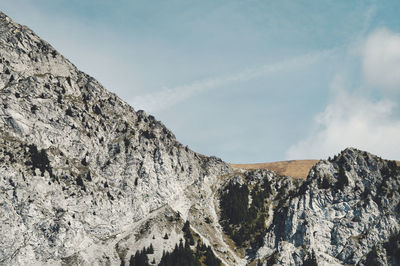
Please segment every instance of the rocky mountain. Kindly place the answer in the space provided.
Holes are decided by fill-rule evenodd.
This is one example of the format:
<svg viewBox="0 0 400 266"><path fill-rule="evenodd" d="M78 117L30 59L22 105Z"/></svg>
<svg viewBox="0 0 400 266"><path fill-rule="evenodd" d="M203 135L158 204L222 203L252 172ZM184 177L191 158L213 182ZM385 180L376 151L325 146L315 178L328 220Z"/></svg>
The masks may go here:
<svg viewBox="0 0 400 266"><path fill-rule="evenodd" d="M319 160L291 160L289 161L283 161L263 163L249 164L230 164L231 167L235 169L268 169L273 171L280 175L285 175L290 176L296 178L307 178L308 174L311 169Z"/></svg>
<svg viewBox="0 0 400 266"><path fill-rule="evenodd" d="M306 179L296 179L264 169L234 169L219 159L198 154L176 141L175 136L161 123L144 112L135 110L115 95L107 91L94 79L81 71L28 28L17 24L0 11L0 265L142 265L147 264L174 265L244 265L249 264L276 265L356 265L400 265L400 194L400 169L395 163L352 148L347 149L332 159L319 161L311 170Z"/></svg>

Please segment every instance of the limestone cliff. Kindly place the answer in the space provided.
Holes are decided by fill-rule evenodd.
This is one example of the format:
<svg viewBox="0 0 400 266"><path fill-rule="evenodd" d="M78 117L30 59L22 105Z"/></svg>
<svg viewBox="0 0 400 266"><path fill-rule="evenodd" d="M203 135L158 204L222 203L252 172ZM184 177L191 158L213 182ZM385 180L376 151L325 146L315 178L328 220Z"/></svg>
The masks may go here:
<svg viewBox="0 0 400 266"><path fill-rule="evenodd" d="M173 134L153 117L135 110L116 96L106 90L93 78L80 71L46 42L42 40L29 29L14 22L4 14L0 13L0 182L1 196L0 263L10 264L29 264L34 263L54 265L70 258L83 263L115 263L120 260L115 250L108 247L108 240L113 239L153 211L168 204L185 212L179 201L186 187L214 177L231 169L219 159L200 155L177 142Z"/></svg>

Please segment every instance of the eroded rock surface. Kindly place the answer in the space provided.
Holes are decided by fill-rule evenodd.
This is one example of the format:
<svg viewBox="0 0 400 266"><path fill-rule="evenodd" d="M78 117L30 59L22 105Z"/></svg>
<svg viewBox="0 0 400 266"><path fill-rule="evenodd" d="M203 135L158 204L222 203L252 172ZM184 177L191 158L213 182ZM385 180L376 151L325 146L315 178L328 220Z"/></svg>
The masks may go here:
<svg viewBox="0 0 400 266"><path fill-rule="evenodd" d="M310 172L309 176L299 188L294 187L290 188L289 196L274 210L274 219L264 238L263 245L257 252L257 258L265 259L278 264L291 265L301 264L314 254L317 262L324 265L364 265L373 261L379 265L398 265L400 261L392 254L387 242L392 238L393 249L400 251L399 238L395 240L400 228L400 169L394 161L386 161L369 153L350 148L345 150L333 159L320 161Z"/></svg>
<svg viewBox="0 0 400 266"><path fill-rule="evenodd" d="M177 142L173 133L153 117L135 110L116 96L106 90L93 78L80 71L46 42L42 40L29 29L14 22L4 14L0 13L0 180L1 197L0 264L30 264L34 263L54 265L64 262L73 263L120 264L116 250L108 248L111 240L153 211L167 204L183 212L178 201L188 186L217 176L231 169L218 158L201 156Z"/></svg>

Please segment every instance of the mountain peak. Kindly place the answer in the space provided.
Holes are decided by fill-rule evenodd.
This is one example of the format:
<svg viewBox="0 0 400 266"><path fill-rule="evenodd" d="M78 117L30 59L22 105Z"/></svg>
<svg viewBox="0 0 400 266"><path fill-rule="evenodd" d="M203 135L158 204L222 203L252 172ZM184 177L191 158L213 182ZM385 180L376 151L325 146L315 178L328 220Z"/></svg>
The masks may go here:
<svg viewBox="0 0 400 266"><path fill-rule="evenodd" d="M97 239L120 234L124 228L146 217L149 213L167 205L183 213L187 210L176 202L182 192L190 185L201 182L205 178L215 178L217 173L228 172L229 166L217 159L200 156L176 141L174 135L160 122L141 111L137 112L114 94L103 88L95 79L80 71L46 42L42 40L29 29L11 21L6 15L2 14L0 20L0 137L3 141L0 145L0 172L2 177L0 184L2 191L11 191L2 200L2 204L8 211L3 213L2 242L0 257L5 258L5 262L52 264L74 256L83 263L93 263L109 252ZM94 254L88 257L86 252L93 249Z"/></svg>

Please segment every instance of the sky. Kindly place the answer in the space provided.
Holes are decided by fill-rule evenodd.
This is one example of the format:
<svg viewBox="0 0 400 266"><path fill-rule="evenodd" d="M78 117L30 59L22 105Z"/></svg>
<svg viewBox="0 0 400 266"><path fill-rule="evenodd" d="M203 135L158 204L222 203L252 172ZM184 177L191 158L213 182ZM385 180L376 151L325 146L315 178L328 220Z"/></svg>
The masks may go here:
<svg viewBox="0 0 400 266"><path fill-rule="evenodd" d="M350 1L346 0L296 1L245 0L241 1L197 1L171 0L167 1L101 0L1 0L0 9L17 22L28 26L81 69L98 80L107 88L138 110L142 109L153 115L173 131L179 141L199 153L217 156L230 163L249 163L301 159L325 159L348 147L360 148L388 159L400 159L400 21L398 17L400 1Z"/></svg>

